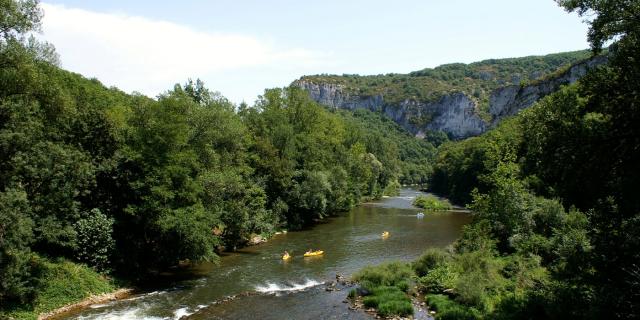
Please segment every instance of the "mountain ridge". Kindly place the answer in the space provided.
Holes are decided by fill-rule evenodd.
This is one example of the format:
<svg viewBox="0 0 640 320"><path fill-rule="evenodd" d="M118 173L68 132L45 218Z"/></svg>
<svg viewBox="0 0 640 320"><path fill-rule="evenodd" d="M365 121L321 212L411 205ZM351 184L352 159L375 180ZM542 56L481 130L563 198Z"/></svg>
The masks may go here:
<svg viewBox="0 0 640 320"><path fill-rule="evenodd" d="M590 51L580 51L519 58L491 59L469 64L449 64L431 69L425 69L407 74L392 74L373 76L357 76L353 75L333 76L326 75L304 76L291 84L305 89L313 100L328 107L348 110L365 109L385 114L414 135L421 137L428 131L443 131L452 138L459 139L482 134L505 118L525 109L543 97L558 90L563 85L574 83L591 69L607 62L607 55L590 56Z"/></svg>

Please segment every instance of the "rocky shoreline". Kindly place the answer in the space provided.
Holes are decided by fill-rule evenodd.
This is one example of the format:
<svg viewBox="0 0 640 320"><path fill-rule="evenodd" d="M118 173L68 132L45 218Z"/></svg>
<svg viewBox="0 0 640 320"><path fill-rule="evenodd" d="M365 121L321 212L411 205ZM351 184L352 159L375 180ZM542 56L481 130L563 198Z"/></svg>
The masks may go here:
<svg viewBox="0 0 640 320"><path fill-rule="evenodd" d="M97 295L93 295L79 302L73 303L40 315L38 316L38 320L48 320L57 319L64 315L83 309L92 305L105 303L113 301L125 299L130 297L135 294L135 290L130 288L122 288L110 293L108 293Z"/></svg>
<svg viewBox="0 0 640 320"><path fill-rule="evenodd" d="M350 304L349 305L348 309L354 311L358 311L366 313L376 319L397 320L434 320L433 316L436 312L428 310L424 301L420 301L417 296L412 296L412 303L414 310L414 315L409 317L394 316L385 318L378 315L376 309L372 308L367 308L364 306L362 296L357 295L354 297L348 297L342 302ZM347 280L341 275L336 273L336 281L329 281L325 282L325 291L331 292L349 288L356 288L356 290L360 290L358 285L355 281Z"/></svg>

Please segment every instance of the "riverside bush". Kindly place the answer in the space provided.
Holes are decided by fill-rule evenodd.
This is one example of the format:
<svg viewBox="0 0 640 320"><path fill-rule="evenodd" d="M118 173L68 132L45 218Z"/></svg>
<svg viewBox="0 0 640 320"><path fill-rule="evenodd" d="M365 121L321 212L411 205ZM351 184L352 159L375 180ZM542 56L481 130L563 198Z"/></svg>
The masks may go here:
<svg viewBox="0 0 640 320"><path fill-rule="evenodd" d="M413 314L413 308L409 296L405 293L409 291L410 286L409 282L414 273L408 264L399 262L393 262L375 266L370 266L366 267L360 271L354 276L354 280L358 281L362 287L368 290L371 294L363 298L364 305L368 308L376 308L379 315L386 317L393 315L405 316Z"/></svg>
<svg viewBox="0 0 640 320"><path fill-rule="evenodd" d="M366 308L376 308L380 316L385 316L397 315L404 316L413 314L413 309L410 298L399 288L394 286L382 286L372 289L371 294L362 300Z"/></svg>
<svg viewBox="0 0 640 320"><path fill-rule="evenodd" d="M53 261L40 257L34 255L31 259L30 263L37 266L39 271L35 280L37 284L35 287L36 292L31 303L27 304L11 304L3 307L0 311L0 319L37 319L39 315L56 309L71 303L80 301L92 295L102 294L110 292L116 289L115 284L109 279L86 266L61 259Z"/></svg>
<svg viewBox="0 0 640 320"><path fill-rule="evenodd" d="M430 270L435 268L445 263L450 259L450 255L445 251L441 249L437 248L430 248L425 251L415 262L413 262L412 266L418 277L422 277L426 275Z"/></svg>
<svg viewBox="0 0 640 320"><path fill-rule="evenodd" d="M414 274L408 264L399 262L392 262L376 266L368 266L363 269L354 275L354 280L358 281L367 289L372 290L377 287L384 286L390 287L393 286L397 287L402 291L407 291L409 286L408 281L411 277Z"/></svg>
<svg viewBox="0 0 640 320"><path fill-rule="evenodd" d="M453 271L450 267L446 265L442 265L437 267L433 269L426 275L418 279L418 286L421 291L428 292L442 292L445 290L450 289L454 287L458 278L458 274Z"/></svg>
<svg viewBox="0 0 640 320"><path fill-rule="evenodd" d="M452 300L447 296L440 294L431 294L426 296L426 301L429 309L436 311L438 319L453 320L472 320L479 319L480 315L478 311L472 308L467 307Z"/></svg>
<svg viewBox="0 0 640 320"><path fill-rule="evenodd" d="M404 316L413 315L413 307L411 303L410 299L407 298L403 300L396 300L386 301L379 304L378 308L378 312L381 316L386 317L394 315Z"/></svg>

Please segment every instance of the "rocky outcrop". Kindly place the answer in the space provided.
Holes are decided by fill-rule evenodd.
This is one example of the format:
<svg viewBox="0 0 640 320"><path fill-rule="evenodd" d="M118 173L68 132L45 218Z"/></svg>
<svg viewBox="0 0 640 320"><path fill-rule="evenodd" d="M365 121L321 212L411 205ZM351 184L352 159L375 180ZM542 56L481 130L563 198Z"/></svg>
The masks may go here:
<svg viewBox="0 0 640 320"><path fill-rule="evenodd" d="M349 95L340 85L332 84L320 84L302 80L298 80L294 84L308 91L312 99L319 103L330 107L349 110L366 109L384 114L412 133L419 136L423 135L425 129L432 130L440 130L446 132L455 137L464 137L478 135L486 130L486 123L477 115L475 102L464 94L459 92L441 97L437 102L425 103L408 99L393 105L385 103L382 95L368 96ZM422 123L421 119L431 119L426 123Z"/></svg>
<svg viewBox="0 0 640 320"><path fill-rule="evenodd" d="M350 110L361 109L366 109L384 114L395 121L410 132L418 136L422 136L425 130L444 131L452 137L459 139L479 135L498 123L502 119L530 106L543 97L558 90L561 85L573 83L586 74L588 70L607 61L606 56L601 56L575 64L566 71L557 76L542 80L537 80L531 84L523 86L517 85L505 86L495 90L490 94L489 105L490 121L483 120L478 111L478 106L475 100L462 92L447 93L435 102L422 102L408 99L396 104L386 103L382 95L366 96L352 95L339 84L317 83L303 79L295 81L294 84L308 91L312 99L319 103L330 107Z"/></svg>
<svg viewBox="0 0 640 320"><path fill-rule="evenodd" d="M556 91L563 85L574 83L586 74L588 70L596 66L606 63L608 57L604 56L599 56L592 59L578 63L572 66L566 71L559 75L545 80L537 81L532 84L524 86L515 85L498 88L491 93L489 111L492 117L492 125L497 124L502 118L513 115L530 106L543 97Z"/></svg>
<svg viewBox="0 0 640 320"><path fill-rule="evenodd" d="M473 100L463 93L456 93L443 96L437 103L427 104L426 106L434 115L431 122L426 125L427 129L435 131L443 131L456 138L460 138L479 135L487 129L486 123L480 118L477 112L477 106L474 100Z"/></svg>
<svg viewBox="0 0 640 320"><path fill-rule="evenodd" d="M84 309L92 305L101 304L109 302L128 298L133 295L135 291L133 289L123 288L124 289L119 289L113 292L96 295L92 295L81 301L64 306L46 313L40 314L37 319L39 320L58 319L77 311Z"/></svg>

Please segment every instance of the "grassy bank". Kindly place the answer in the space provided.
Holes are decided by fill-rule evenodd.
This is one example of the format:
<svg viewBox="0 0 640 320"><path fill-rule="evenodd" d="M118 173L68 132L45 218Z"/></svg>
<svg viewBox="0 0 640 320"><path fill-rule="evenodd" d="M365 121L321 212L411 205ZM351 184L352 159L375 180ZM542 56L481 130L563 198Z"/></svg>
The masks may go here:
<svg viewBox="0 0 640 320"><path fill-rule="evenodd" d="M531 290L548 284L550 280L547 270L539 265L539 259L515 255L503 257L485 249L472 252L452 252L441 249L428 249L420 258L411 263L394 262L376 266L367 266L353 277L359 283L360 289L351 291L350 297L361 296L365 308L375 308L381 317L406 316L413 314L410 295L423 296L430 310L436 312L435 319L480 319L495 318L508 319L519 318L525 314L535 315L535 304L530 299Z"/></svg>
<svg viewBox="0 0 640 320"><path fill-rule="evenodd" d="M34 257L31 262L38 265L38 275L36 279L36 284L35 296L32 303L19 305L4 305L0 307L0 319L37 319L39 315L47 313L70 304L76 303L92 296L112 292L117 289L116 282L88 267L65 260L50 261L40 257Z"/></svg>
<svg viewBox="0 0 640 320"><path fill-rule="evenodd" d="M413 272L409 265L401 262L393 262L377 266L370 266L366 267L353 276L354 280L360 284L361 288L359 292L354 290L350 293L350 297L355 298L356 294L364 295L363 302L364 306L368 308L375 308L380 316L387 317L395 315L406 316L413 314L413 309L410 298L407 294L411 288L410 283Z"/></svg>

